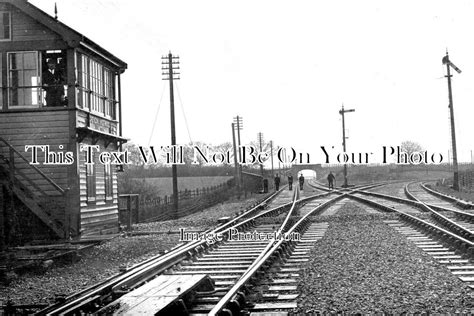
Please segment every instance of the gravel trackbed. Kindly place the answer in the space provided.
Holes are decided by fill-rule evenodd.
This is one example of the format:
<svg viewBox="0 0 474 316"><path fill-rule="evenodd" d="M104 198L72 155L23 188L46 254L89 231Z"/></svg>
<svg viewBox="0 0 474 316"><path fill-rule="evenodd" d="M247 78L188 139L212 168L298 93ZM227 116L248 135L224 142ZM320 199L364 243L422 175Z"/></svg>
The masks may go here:
<svg viewBox="0 0 474 316"><path fill-rule="evenodd" d="M300 290L304 294L300 295L298 303L300 313L383 313L397 314L421 312L450 313L459 312L474 313L474 292L466 286L445 267L439 264L427 254L382 222L382 218L363 216L363 205L351 202L343 205L337 216L332 217L327 232L312 251L310 261L301 273Z"/></svg>

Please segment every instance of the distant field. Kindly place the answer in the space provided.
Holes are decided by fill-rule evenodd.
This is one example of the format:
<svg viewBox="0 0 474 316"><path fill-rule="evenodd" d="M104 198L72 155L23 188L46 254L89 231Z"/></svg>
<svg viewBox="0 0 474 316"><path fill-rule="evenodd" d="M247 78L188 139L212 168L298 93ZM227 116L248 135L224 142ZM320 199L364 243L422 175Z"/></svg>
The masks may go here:
<svg viewBox="0 0 474 316"><path fill-rule="evenodd" d="M178 178L178 191L189 190L194 190L197 188L201 188L213 186L218 185L224 183L234 177L230 176L217 176L213 177L182 177ZM166 178L146 178L145 181L150 184L157 187L159 191L160 195L172 195L172 177ZM140 180L139 178L135 180Z"/></svg>

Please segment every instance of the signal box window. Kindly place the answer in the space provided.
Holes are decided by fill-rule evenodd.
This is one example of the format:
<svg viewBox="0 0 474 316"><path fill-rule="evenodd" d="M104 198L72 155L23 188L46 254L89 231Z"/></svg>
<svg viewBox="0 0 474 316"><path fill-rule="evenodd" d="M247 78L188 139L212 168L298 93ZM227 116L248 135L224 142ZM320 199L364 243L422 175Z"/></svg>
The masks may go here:
<svg viewBox="0 0 474 316"><path fill-rule="evenodd" d="M67 96L66 75L66 67L64 53L60 51L54 51L54 54L47 51L40 52L36 51L27 51L23 52L9 52L7 56L8 66L8 104L9 108L37 108L43 106L63 106L67 105Z"/></svg>
<svg viewBox="0 0 474 316"><path fill-rule="evenodd" d="M41 102L41 97L39 63L38 52L18 52L14 53L8 53L8 79L9 83L8 96L8 102L10 107L38 107Z"/></svg>
<svg viewBox="0 0 474 316"><path fill-rule="evenodd" d="M116 113L115 108L116 102L114 98L115 92L115 76L112 71L97 61L84 54L78 54L77 69L78 82L79 86L77 87L76 94L77 104L80 108L89 109L94 113L108 118L115 119L116 117Z"/></svg>
<svg viewBox="0 0 474 316"><path fill-rule="evenodd" d="M4 41L11 40L11 16L10 12L0 11L0 41Z"/></svg>

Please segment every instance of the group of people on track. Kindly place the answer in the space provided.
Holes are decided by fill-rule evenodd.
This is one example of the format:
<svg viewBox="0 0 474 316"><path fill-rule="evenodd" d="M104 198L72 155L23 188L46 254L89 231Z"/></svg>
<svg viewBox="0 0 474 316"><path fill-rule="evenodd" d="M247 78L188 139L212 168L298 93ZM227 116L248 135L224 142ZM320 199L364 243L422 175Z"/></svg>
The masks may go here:
<svg viewBox="0 0 474 316"><path fill-rule="evenodd" d="M275 189L277 191L279 190L280 182L281 180L279 174L276 174L274 179ZM303 174L302 173L298 179L300 185L300 189L303 190L304 181L305 181ZM288 181L289 189L291 192L293 183L293 178L291 174L288 175Z"/></svg>
<svg viewBox="0 0 474 316"><path fill-rule="evenodd" d="M330 172L327 177L329 190L330 189L334 189L335 181L336 180L334 174ZM280 186L281 179L279 175L280 174L276 174L274 178L274 180L275 190L278 191ZM298 179L300 185L300 189L303 190L304 183L305 179L302 173L301 173ZM288 182L290 192L292 190L293 182L293 177L290 173L288 176Z"/></svg>

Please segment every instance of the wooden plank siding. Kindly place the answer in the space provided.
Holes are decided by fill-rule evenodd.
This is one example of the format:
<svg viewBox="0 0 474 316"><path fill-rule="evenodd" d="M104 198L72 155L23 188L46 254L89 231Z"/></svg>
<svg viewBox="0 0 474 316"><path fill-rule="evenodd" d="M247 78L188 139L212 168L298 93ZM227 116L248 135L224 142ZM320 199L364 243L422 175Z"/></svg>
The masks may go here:
<svg viewBox="0 0 474 316"><path fill-rule="evenodd" d="M84 152L80 152L80 143L101 145L99 152L118 150L117 141L126 139L112 136L118 134L118 122L109 110L102 113L77 108L76 96L78 92L76 88L77 77L76 58L79 52L102 64L118 77L128 67L125 63L86 37L40 10L26 0L0 1L0 11L10 12L11 37L0 43L0 136L18 151L27 161L16 157L14 162L17 173L13 182L17 188L26 192L29 199L34 197L39 209L43 209L49 216L62 222L66 234L75 237L81 234L108 233L118 231L118 185L115 165L111 166L111 179L105 179L105 167L98 160L98 153L95 154L95 199L87 199L87 179ZM44 69L45 58L58 55L66 59L67 91L68 107L59 107L8 106L8 80L9 74L8 53L30 51L38 52L38 76ZM63 195L31 166L32 150L25 152L25 145L48 145L52 156L58 153L73 152L74 163L61 165L54 161L51 165L44 165L45 153L38 149L38 162L35 166L55 183L67 192ZM8 147L0 143L1 168L8 167L9 152ZM116 92L106 98L120 102ZM61 54L55 54L46 50L61 50ZM105 74L99 79L105 82ZM105 185L112 185L110 189Z"/></svg>
<svg viewBox="0 0 474 316"><path fill-rule="evenodd" d="M77 109L76 114L76 127L89 127L96 130L101 130L106 133L111 134L118 135L118 122L97 112L90 112L86 109ZM102 122L102 126L98 126L98 121ZM89 125L89 120L93 121Z"/></svg>
<svg viewBox="0 0 474 316"><path fill-rule="evenodd" d="M99 162L98 156L100 152L113 151L117 150L114 145L109 145L106 149L103 141L99 140L96 145L100 145L99 152L94 154L95 182L96 191L95 194L95 200L88 200L87 191L87 181L85 159L85 152L78 152L78 163L80 186L80 222L82 235L95 234L106 232L114 232L118 230L118 187L115 166L111 167L112 177L112 182L113 194L112 198L106 198L105 193L105 178L104 165ZM78 149L83 144L91 145L90 139L85 139L82 144L79 144Z"/></svg>
<svg viewBox="0 0 474 316"><path fill-rule="evenodd" d="M56 40L60 39L60 36L45 26L39 23L32 18L26 14L22 12L17 8L5 3L0 5L0 11L11 11L12 41L29 41L52 40Z"/></svg>
<svg viewBox="0 0 474 316"><path fill-rule="evenodd" d="M113 176L112 174L113 180L113 193L112 195L113 199L113 203L118 205L118 182L117 171L116 173L115 168L112 167Z"/></svg>
<svg viewBox="0 0 474 316"><path fill-rule="evenodd" d="M54 111L50 112L38 111L33 111L29 112L4 112L0 113L0 135L29 161L33 161L31 151L25 152L25 145L49 145L51 151L73 151L74 153L75 145L70 145L69 128L69 117L68 111ZM44 159L44 153L38 150L38 158L39 164L35 166L43 172L64 189L67 187L67 167L62 165L43 165ZM29 164L15 156L15 166L19 172L26 176L43 190L54 195L58 195L58 191L39 174L29 166ZM1 154L8 158L8 148L1 146L0 148ZM28 183L23 181L21 182L34 192L38 192ZM62 150L59 149L59 145L65 146Z"/></svg>
<svg viewBox="0 0 474 316"><path fill-rule="evenodd" d="M76 116L76 126L79 127L87 127L88 125L87 113L84 111L79 111L78 109Z"/></svg>

